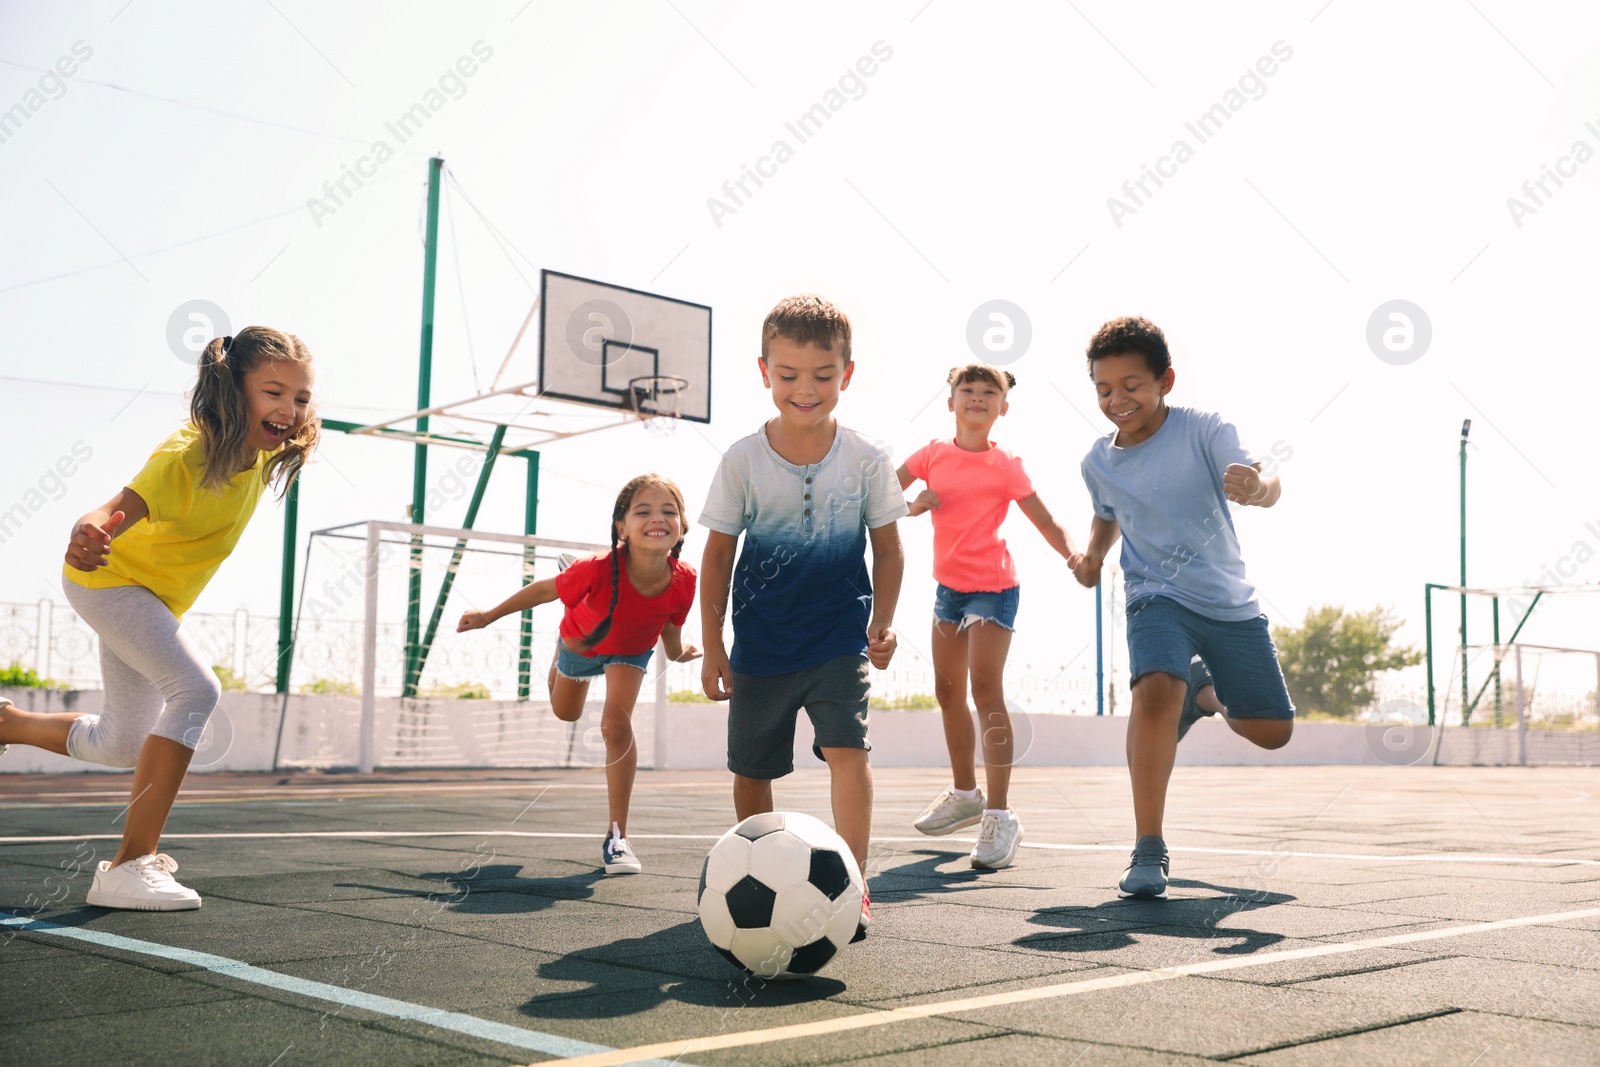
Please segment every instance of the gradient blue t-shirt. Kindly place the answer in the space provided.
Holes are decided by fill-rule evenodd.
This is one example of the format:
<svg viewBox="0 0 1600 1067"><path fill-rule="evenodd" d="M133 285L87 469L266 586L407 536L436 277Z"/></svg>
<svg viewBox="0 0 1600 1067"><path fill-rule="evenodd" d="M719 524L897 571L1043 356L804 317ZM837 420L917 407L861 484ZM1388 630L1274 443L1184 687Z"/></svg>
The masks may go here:
<svg viewBox="0 0 1600 1067"><path fill-rule="evenodd" d="M1122 539L1121 561L1128 605L1155 594L1168 597L1202 615L1220 621L1245 621L1261 614L1254 587L1248 582L1222 479L1228 464L1252 465L1258 460L1239 440L1237 429L1217 414L1171 405L1163 425L1148 439L1128 447L1115 446L1116 430L1094 443L1081 464L1096 516L1118 522Z"/></svg>
<svg viewBox="0 0 1600 1067"><path fill-rule="evenodd" d="M869 530L890 524L908 512L889 453L859 432L838 425L832 447L820 463L805 466L788 463L769 445L764 428L734 443L723 455L698 522L708 529L744 539L732 576L730 612L734 635L729 664L734 672L766 677L810 668L844 655L866 655L872 591L866 555Z"/></svg>

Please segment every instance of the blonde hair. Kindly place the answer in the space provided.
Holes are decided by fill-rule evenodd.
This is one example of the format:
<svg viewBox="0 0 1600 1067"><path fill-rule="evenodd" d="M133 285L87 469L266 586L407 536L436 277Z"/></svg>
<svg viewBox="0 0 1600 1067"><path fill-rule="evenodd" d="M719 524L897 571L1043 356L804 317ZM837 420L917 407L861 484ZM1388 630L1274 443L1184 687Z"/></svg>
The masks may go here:
<svg viewBox="0 0 1600 1067"><path fill-rule="evenodd" d="M253 465L248 437L252 425L244 390L244 378L264 362L287 362L310 368L313 356L298 338L271 328L252 325L235 336L212 339L201 352L197 382L191 395L190 416L200 434L202 450L202 486L209 491L221 491L239 470ZM320 423L312 408L305 423L269 458L262 472L263 483L277 486L280 499L285 494L320 439Z"/></svg>

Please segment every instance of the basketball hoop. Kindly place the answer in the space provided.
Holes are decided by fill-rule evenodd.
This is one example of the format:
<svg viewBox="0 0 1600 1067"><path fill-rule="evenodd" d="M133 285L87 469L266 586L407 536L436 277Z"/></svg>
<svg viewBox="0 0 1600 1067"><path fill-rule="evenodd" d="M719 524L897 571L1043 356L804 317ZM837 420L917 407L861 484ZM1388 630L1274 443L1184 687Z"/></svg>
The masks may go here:
<svg viewBox="0 0 1600 1067"><path fill-rule="evenodd" d="M681 399L691 386L687 379L673 375L654 375L631 378L625 396L628 409L637 412L647 429L664 434L672 434L681 415Z"/></svg>

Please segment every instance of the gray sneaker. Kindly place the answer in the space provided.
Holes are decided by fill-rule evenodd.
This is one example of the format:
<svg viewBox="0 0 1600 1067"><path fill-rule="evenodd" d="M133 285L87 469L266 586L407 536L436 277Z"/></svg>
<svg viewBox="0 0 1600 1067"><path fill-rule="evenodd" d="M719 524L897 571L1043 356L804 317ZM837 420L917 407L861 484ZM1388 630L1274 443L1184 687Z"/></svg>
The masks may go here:
<svg viewBox="0 0 1600 1067"><path fill-rule="evenodd" d="M927 835L942 836L979 822L987 804L980 788L976 798L969 800L956 795L951 788L945 788L924 810L913 822L914 828Z"/></svg>
<svg viewBox="0 0 1600 1067"><path fill-rule="evenodd" d="M1007 867L1012 863L1019 845L1022 832L1022 826L1017 816L1008 810L1002 814L986 813L982 815L977 842L969 856L972 868L995 869Z"/></svg>
<svg viewBox="0 0 1600 1067"><path fill-rule="evenodd" d="M1190 679L1183 703L1178 728L1178 738L1180 742L1198 719L1216 714L1201 707L1198 702L1198 696L1201 688L1214 685L1212 677L1205 665L1199 658L1194 658L1190 668Z"/></svg>
<svg viewBox="0 0 1600 1067"><path fill-rule="evenodd" d="M642 873L642 865L625 837L620 836L615 824L602 845L602 857L604 872L609 875Z"/></svg>
<svg viewBox="0 0 1600 1067"><path fill-rule="evenodd" d="M1169 859L1163 838L1157 835L1149 835L1139 838L1131 855L1129 864L1119 884L1118 893L1123 898L1167 899Z"/></svg>

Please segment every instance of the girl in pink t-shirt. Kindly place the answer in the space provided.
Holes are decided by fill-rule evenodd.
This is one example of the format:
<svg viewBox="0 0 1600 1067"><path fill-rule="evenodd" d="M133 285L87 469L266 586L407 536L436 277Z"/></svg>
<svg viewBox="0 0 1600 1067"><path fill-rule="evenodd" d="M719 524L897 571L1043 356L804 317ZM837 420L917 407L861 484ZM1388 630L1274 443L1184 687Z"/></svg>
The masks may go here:
<svg viewBox="0 0 1600 1067"><path fill-rule="evenodd" d="M606 692L600 727L607 753L606 772L610 826L602 845L602 865L607 874L641 873L642 865L625 836L638 758L630 719L658 637L672 662L689 662L703 654L682 641L681 629L695 596L696 571L679 560L687 529L681 492L673 482L655 473L632 478L617 497L612 514L610 552L571 563L554 577L532 582L492 609L464 612L457 632L480 629L507 615L560 599L566 608L560 627L556 661L551 667L548 684L552 711L562 721L575 722L583 715L591 679L604 676Z"/></svg>
<svg viewBox="0 0 1600 1067"><path fill-rule="evenodd" d="M1073 567L1080 556L1071 538L1051 514L1032 486L1019 457L995 445L988 437L996 421L1006 413L1014 376L985 363L976 362L951 370L949 410L955 414L956 437L931 442L911 455L897 471L902 490L921 479L927 486L909 505L911 516L931 511L934 534L934 573L937 583L932 639L932 659L954 782L931 802L912 825L925 834L942 835L981 822L971 861L973 868L1001 868L1011 864L1021 838L1021 822L1009 808L1007 795L1013 755L1013 730L1003 694L1003 671L1011 640L1020 593L1015 567L999 529L1013 500L1057 552ZM967 702L968 677L982 732L988 798L976 782L974 719Z"/></svg>

